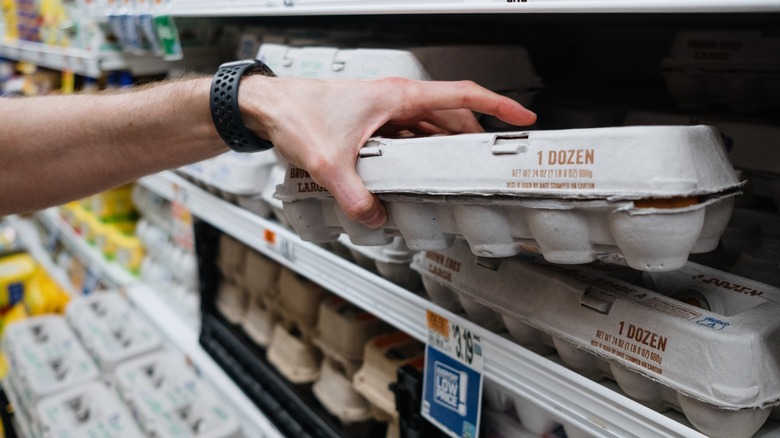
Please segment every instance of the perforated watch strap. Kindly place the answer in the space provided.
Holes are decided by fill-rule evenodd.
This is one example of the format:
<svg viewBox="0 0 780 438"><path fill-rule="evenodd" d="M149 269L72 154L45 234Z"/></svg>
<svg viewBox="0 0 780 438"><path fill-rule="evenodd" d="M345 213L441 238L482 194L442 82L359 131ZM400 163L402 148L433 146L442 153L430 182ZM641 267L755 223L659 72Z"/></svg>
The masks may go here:
<svg viewBox="0 0 780 438"><path fill-rule="evenodd" d="M213 78L210 93L210 104L213 121L219 135L228 145L232 149L238 152L253 152L266 150L274 147L271 142L258 137L244 125L238 105L238 95L240 80L244 74L252 72L259 72L267 76L274 76L272 70L259 60L249 60L239 61L222 64Z"/></svg>

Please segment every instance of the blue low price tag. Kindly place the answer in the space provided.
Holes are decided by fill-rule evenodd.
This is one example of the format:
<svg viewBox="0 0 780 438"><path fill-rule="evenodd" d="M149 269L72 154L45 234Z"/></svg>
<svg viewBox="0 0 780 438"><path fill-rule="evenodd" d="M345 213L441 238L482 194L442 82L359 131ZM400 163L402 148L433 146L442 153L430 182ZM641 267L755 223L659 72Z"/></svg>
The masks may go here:
<svg viewBox="0 0 780 438"><path fill-rule="evenodd" d="M447 318L427 310L428 340L426 350L422 408L421 415L451 437L474 438L478 437L481 409L483 357L481 338L473 333L468 323Z"/></svg>

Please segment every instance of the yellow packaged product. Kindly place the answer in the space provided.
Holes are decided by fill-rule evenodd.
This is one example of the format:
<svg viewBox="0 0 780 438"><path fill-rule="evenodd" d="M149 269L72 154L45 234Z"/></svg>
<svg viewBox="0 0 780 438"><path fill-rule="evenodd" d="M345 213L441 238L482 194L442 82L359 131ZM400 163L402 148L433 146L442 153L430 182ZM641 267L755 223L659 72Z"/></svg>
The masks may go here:
<svg viewBox="0 0 780 438"><path fill-rule="evenodd" d="M104 255L108 260L114 260L116 256L116 238L112 237L113 234L120 233L130 235L134 234L135 229L137 222L132 220L120 220L122 221L110 222L104 222L102 232L95 237L95 245Z"/></svg>
<svg viewBox="0 0 780 438"><path fill-rule="evenodd" d="M87 211L81 224L80 233L85 240L91 245L95 245L97 236L106 234L108 231L108 227L102 222L98 218L94 213Z"/></svg>
<svg viewBox="0 0 780 438"><path fill-rule="evenodd" d="M4 309L22 300L24 296L25 291L29 289L30 283L35 273L36 266L34 260L29 254L24 253L22 254L16 254L0 258L0 309Z"/></svg>
<svg viewBox="0 0 780 438"><path fill-rule="evenodd" d="M93 196L91 208L94 213L102 220L113 220L131 217L136 213L132 201L132 184L128 184Z"/></svg>
<svg viewBox="0 0 780 438"><path fill-rule="evenodd" d="M33 279L30 289L25 293L24 304L28 314L33 316L37 315L55 313L63 313L69 301L70 297L67 292L60 287L43 269L38 269Z"/></svg>
<svg viewBox="0 0 780 438"><path fill-rule="evenodd" d="M72 227L74 227L75 215L75 211L81 207L80 201L73 201L63 205L59 207L60 216Z"/></svg>

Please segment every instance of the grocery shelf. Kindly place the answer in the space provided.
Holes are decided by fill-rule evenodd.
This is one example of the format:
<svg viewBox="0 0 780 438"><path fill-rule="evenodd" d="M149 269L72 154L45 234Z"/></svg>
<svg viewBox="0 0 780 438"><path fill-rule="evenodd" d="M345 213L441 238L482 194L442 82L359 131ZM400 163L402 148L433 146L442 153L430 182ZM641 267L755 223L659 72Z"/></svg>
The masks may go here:
<svg viewBox="0 0 780 438"><path fill-rule="evenodd" d="M452 319L457 316L416 295L313 244L301 241L295 234L275 222L267 220L221 199L201 189L172 172L164 172L140 179L140 184L166 198L184 203L194 215L290 268L307 277L422 341L427 340L426 309L430 309ZM557 415L593 436L611 436L704 437L682 423L673 420L518 345L503 336L475 326L474 333L482 337L484 350L484 375L512 392L534 401L542 408Z"/></svg>
<svg viewBox="0 0 780 438"><path fill-rule="evenodd" d="M202 348L199 343L199 331L181 317L163 298L159 293L139 280L117 272L120 268L107 261L70 228L68 224L58 216L55 208L36 213L44 224L55 232L68 248L77 252L91 266L102 272L107 279L113 279L116 286L121 288L136 308L152 322L167 339L169 343L188 357L203 378L210 383L237 412L241 418L247 436L273 438L283 437L264 415L208 354ZM61 286L69 287L70 284L64 271L55 265L41 243L37 230L30 220L11 216L10 223L17 231L26 248L34 257ZM17 422L24 436L28 436L30 425L29 419L19 418ZM10 398L16 397L4 381L4 387Z"/></svg>
<svg viewBox="0 0 780 438"><path fill-rule="evenodd" d="M68 70L81 75L91 77L100 77L103 72L118 70L129 70L135 75L146 75L163 73L176 69L181 69L185 64L181 61L166 61L161 58L151 54L139 55L128 54L117 51L104 51L98 52L82 49L54 46L36 42L7 39L2 39L0 43L0 57L20 61L30 62L36 65L57 70ZM204 61L199 58L213 59L214 48L206 49L193 49L192 56L196 58L201 65ZM188 59L188 67L193 63Z"/></svg>
<svg viewBox="0 0 780 438"><path fill-rule="evenodd" d="M689 0L684 2L676 0L430 0L426 1L402 0L367 1L359 0L234 0L227 2L213 2L206 0L173 0L171 9L174 16L293 16L318 15L423 14L528 13L721 13L780 12L780 3L776 0Z"/></svg>

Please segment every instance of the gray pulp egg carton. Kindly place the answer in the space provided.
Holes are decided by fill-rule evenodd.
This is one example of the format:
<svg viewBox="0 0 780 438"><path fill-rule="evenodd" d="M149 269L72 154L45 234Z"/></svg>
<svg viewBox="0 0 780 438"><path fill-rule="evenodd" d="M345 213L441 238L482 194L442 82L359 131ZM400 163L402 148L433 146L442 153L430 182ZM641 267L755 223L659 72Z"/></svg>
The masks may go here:
<svg viewBox="0 0 780 438"><path fill-rule="evenodd" d="M555 349L566 365L590 378L612 378L626 394L649 407L660 410L671 408L681 411L697 429L708 435L726 437L747 437L756 432L771 414L776 418L780 401L780 347L775 339L780 328L780 289L692 263L677 271L639 274L625 267L600 263L577 267L548 264L535 256L520 256L501 260L476 258L463 243L438 253L450 262L441 264L441 257L416 256L413 266L420 273L498 313L517 342L533 350Z"/></svg>
<svg viewBox="0 0 780 438"><path fill-rule="evenodd" d="M539 247L548 261L569 264L590 262L601 252L622 253L633 268L648 271L674 270L684 265L689 254L714 250L730 216L734 197L741 185L726 156L717 130L707 126L654 126L472 134L405 139L372 138L360 151L356 169L368 188L388 206L389 220L382 229L370 229L346 218L328 192L301 169L289 165L284 184L277 187L276 196L283 201L286 216L302 239L317 242L334 241L343 231L357 245L384 245L400 234L410 249L418 251L443 249L451 245L455 237L465 237L476 256L509 257L530 245Z"/></svg>
<svg viewBox="0 0 780 438"><path fill-rule="evenodd" d="M382 277L411 291L419 290L422 285L420 277L409 265L416 251L411 251L401 237L395 237L390 244L379 246L366 246L353 244L346 235L342 235L337 241L346 247L358 265L370 270L376 270Z"/></svg>
<svg viewBox="0 0 780 438"><path fill-rule="evenodd" d="M735 111L754 111L780 102L780 51L780 40L770 32L758 31L688 31L680 32L675 38L667 58L663 60L661 67L669 92L681 108L700 108L712 103L726 104Z"/></svg>

